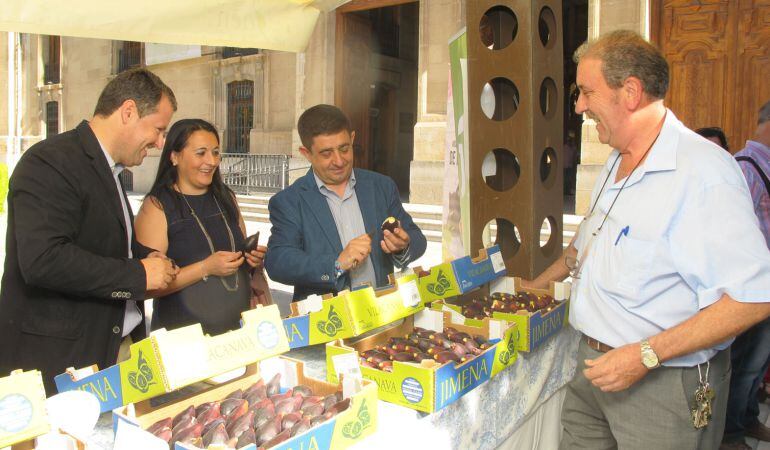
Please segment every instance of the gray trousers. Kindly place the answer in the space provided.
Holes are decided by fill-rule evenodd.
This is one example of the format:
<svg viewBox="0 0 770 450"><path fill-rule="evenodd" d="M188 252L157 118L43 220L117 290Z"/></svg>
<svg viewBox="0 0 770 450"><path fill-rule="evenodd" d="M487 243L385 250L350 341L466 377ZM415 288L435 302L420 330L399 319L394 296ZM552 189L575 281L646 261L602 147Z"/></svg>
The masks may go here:
<svg viewBox="0 0 770 450"><path fill-rule="evenodd" d="M695 430L690 417L690 410L694 405L694 394L699 378L697 367L687 368L675 368L661 367L651 371L631 388L620 392L606 393L593 386L583 373L585 359L595 359L603 354L591 348L581 339L577 355L578 360L577 369L574 377L567 387L561 418L564 431L559 449L569 450L578 449L600 450L605 449L677 449L719 449L724 427L730 375L729 349L721 351L710 361L709 382L716 394L712 404L713 416L708 426L700 430ZM705 377L705 363L701 367Z"/></svg>

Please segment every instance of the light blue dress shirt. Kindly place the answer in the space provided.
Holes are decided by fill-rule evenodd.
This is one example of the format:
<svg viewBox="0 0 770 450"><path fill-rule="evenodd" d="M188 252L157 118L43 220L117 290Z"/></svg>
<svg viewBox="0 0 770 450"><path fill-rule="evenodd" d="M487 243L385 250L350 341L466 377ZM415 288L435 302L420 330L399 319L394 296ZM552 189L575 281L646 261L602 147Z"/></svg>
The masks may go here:
<svg viewBox="0 0 770 450"><path fill-rule="evenodd" d="M123 191L118 176L121 171L125 168L122 164L116 164L110 155L100 142L101 148L106 158L115 182L121 203L128 244L127 253L128 258L133 258L131 246L133 229L129 212L129 207L123 194ZM123 323L122 332L122 337L128 336L143 320L136 301L132 300L126 300L126 310Z"/></svg>
<svg viewBox="0 0 770 450"><path fill-rule="evenodd" d="M574 280L570 322L578 331L614 347L637 342L679 324L719 300L724 293L741 302L770 302L770 254L760 231L746 182L736 162L730 154L707 142L686 127L668 110L660 135L643 163L634 171L611 211L603 227L592 242L579 279ZM615 181L618 166L609 171L619 152L613 149L592 191L591 205L598 201L594 213L581 224L575 243L579 261L585 255L590 236L600 225L624 180ZM712 348L667 361L665 366L693 366L708 360L733 341L729 340ZM602 192L597 192L608 175L609 179Z"/></svg>

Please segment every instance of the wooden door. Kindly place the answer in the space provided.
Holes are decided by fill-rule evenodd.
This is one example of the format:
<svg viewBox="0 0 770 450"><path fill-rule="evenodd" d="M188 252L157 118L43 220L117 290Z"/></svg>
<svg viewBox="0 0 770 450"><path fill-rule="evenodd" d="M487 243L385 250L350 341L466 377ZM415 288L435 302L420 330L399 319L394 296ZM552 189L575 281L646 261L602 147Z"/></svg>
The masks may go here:
<svg viewBox="0 0 770 450"><path fill-rule="evenodd" d="M371 155L369 114L370 110L371 87L373 80L370 67L371 50L370 46L372 30L368 19L352 13L344 13L338 12L337 17L336 72L335 81L335 102L350 118L352 127L356 134L354 145L355 158L354 166L368 169L372 169L373 159Z"/></svg>
<svg viewBox="0 0 770 450"><path fill-rule="evenodd" d="M708 126L720 126L725 130L732 152L740 150L755 129L759 107L770 98L770 45L770 0L703 0L696 2L689 0L654 0L652 4L652 39L659 45L670 65L670 85L665 104L691 129Z"/></svg>

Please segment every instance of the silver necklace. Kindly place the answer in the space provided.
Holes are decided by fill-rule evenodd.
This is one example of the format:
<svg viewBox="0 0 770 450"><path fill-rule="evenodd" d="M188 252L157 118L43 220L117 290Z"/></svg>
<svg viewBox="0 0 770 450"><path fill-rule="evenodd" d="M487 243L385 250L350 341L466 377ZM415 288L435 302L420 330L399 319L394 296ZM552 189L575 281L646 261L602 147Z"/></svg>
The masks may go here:
<svg viewBox="0 0 770 450"><path fill-rule="evenodd" d="M179 192L189 209L192 216L196 221L205 237L212 255L216 252L211 238L206 230L204 225L186 198L185 194L180 191ZM215 196L212 196L224 223L227 231L230 243L231 251L235 253L235 244L233 235L229 225L223 212ZM226 278L222 276L218 277L227 291L233 292L237 291L239 286L238 271L233 274L235 278L235 286L231 287L227 282Z"/></svg>

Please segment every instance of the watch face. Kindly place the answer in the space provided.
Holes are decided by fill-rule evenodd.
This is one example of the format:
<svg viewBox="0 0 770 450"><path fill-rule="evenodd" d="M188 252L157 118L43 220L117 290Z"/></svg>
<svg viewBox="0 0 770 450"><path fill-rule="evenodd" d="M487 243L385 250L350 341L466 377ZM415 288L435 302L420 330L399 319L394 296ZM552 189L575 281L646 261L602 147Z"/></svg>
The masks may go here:
<svg viewBox="0 0 770 450"><path fill-rule="evenodd" d="M658 359L656 355L645 352L643 355L642 360L643 364L648 368L652 368L658 365Z"/></svg>

